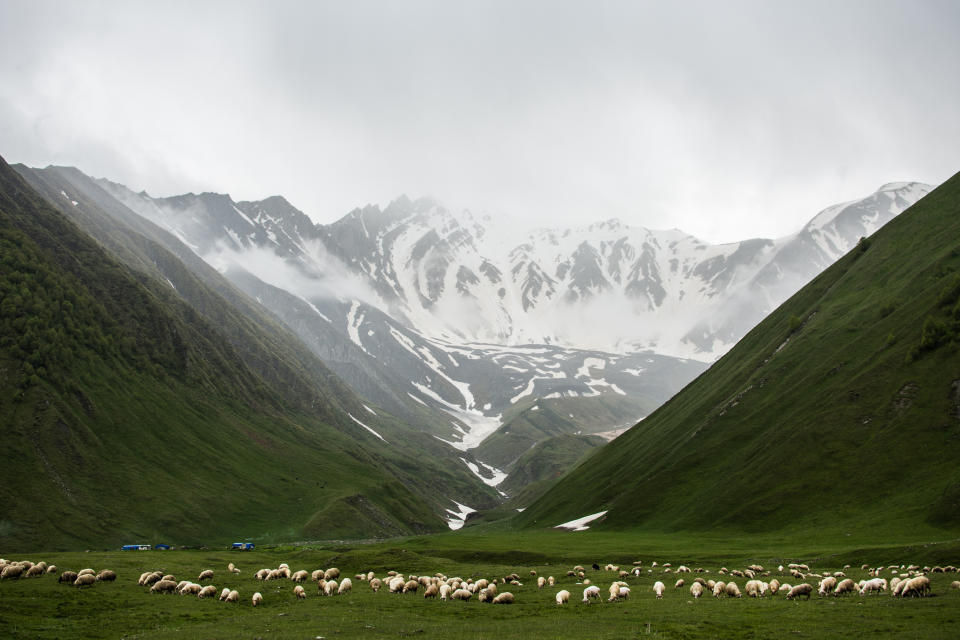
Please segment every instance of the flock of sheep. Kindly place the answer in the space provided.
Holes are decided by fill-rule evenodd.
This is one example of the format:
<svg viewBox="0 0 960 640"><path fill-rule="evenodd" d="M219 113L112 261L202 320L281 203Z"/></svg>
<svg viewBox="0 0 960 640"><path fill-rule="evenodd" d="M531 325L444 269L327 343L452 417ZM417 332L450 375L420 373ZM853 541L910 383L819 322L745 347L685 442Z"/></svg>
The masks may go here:
<svg viewBox="0 0 960 640"><path fill-rule="evenodd" d="M815 591L819 597L889 593L895 597L924 597L931 593L929 574L959 572L955 566L922 567L915 565L861 566L860 570L870 576L857 582L846 576L849 564L841 571L816 573L807 564L791 564L770 570L755 564L742 570L721 568L717 572L718 580L704 578L710 571L681 565L675 569L668 563L659 566L655 561L645 570L640 562L634 562L629 571L608 563L600 574L613 573L615 578L606 590L606 599L598 585L593 584L584 567L579 565L566 572L564 579L572 578L577 586L582 586L582 603L623 601L631 597L631 588L627 581L649 574L657 574L651 590L658 600L669 592L664 581L671 573L675 575L674 590L687 588L694 600L708 594L716 598L746 596L755 598L782 595L787 599L810 598ZM518 574L478 579L446 576L440 573L430 576L406 575L390 570L381 579L372 571L342 578L338 568L292 571L286 563L274 568L262 568L253 575L258 581L287 581L295 583L290 593L297 600L308 598L304 583L315 583L318 596L340 596L352 592L354 580L376 593L382 591L394 594L420 593L427 599L470 601L474 596L480 603L513 604L516 596L500 588L523 587ZM149 593L191 595L201 599L218 597L221 602L240 603L239 591L225 586L221 591L211 583L215 575L214 569L203 569L195 580L177 580L174 575L158 570L141 573L137 585L149 588ZM43 562L0 560L0 580L29 578L58 573L58 567ZM59 582L81 587L90 587L101 581L114 581L118 577L112 569L59 572ZM539 590L555 587L558 581L552 576L544 577L531 570L530 575ZM571 601L571 591L562 588L555 595L555 603L565 605ZM250 597L251 606L263 605L264 599L259 590ZM230 562L226 572L234 576L241 571ZM952 581L951 589L960 589L960 581ZM744 579L742 592L735 578ZM601 572L599 565L593 564L593 571ZM699 574L688 582L688 574Z"/></svg>

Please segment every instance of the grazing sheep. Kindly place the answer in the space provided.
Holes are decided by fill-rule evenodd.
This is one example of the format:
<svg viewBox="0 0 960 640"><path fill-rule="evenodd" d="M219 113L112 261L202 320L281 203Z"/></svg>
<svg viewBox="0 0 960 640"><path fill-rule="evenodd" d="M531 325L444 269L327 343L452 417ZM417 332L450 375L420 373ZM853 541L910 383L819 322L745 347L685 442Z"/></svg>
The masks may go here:
<svg viewBox="0 0 960 640"><path fill-rule="evenodd" d="M239 594L237 590L231 590L225 600L226 602L230 602L239 603Z"/></svg>
<svg viewBox="0 0 960 640"><path fill-rule="evenodd" d="M382 581L378 578L372 578L369 582L370 587L375 593L379 591L382 586Z"/></svg>
<svg viewBox="0 0 960 640"><path fill-rule="evenodd" d="M725 595L725 591L726 583L722 581L719 581L713 586L712 593L715 598L719 598L721 595Z"/></svg>
<svg viewBox="0 0 960 640"><path fill-rule="evenodd" d="M451 597L451 599L469 601L473 594L470 591L461 588L454 591Z"/></svg>
<svg viewBox="0 0 960 640"><path fill-rule="evenodd" d="M416 593L420 585L417 581L413 580L408 580L403 586L402 593L406 593L410 592L412 593Z"/></svg>
<svg viewBox="0 0 960 640"><path fill-rule="evenodd" d="M555 580L554 576L549 576L547 580L548 586L552 587L555 586Z"/></svg>
<svg viewBox="0 0 960 640"><path fill-rule="evenodd" d="M562 605L568 603L570 596L570 592L566 590L561 590L556 594L555 598L557 605Z"/></svg>
<svg viewBox="0 0 960 640"><path fill-rule="evenodd" d="M153 593L172 593L176 591L177 583L171 580L160 580L153 584L150 590Z"/></svg>
<svg viewBox="0 0 960 640"><path fill-rule="evenodd" d="M426 588L424 592L424 598L436 598L439 593L439 589L437 585L432 584Z"/></svg>
<svg viewBox="0 0 960 640"><path fill-rule="evenodd" d="M587 587L583 590L583 602L588 603L590 598L595 598L598 602L601 601L600 590L596 585L592 585Z"/></svg>
<svg viewBox="0 0 960 640"><path fill-rule="evenodd" d="M187 594L198 595L202 588L200 584L194 583L189 583L181 589L179 593L183 595Z"/></svg>
<svg viewBox="0 0 960 640"><path fill-rule="evenodd" d="M698 582L694 582L690 587L691 595L695 598L700 598L703 592L703 584Z"/></svg>
<svg viewBox="0 0 960 640"><path fill-rule="evenodd" d="M955 581L951 582L950 587L952 589L960 589L960 581Z"/></svg>
<svg viewBox="0 0 960 640"><path fill-rule="evenodd" d="M838 596L847 593L851 593L855 590L856 586L852 579L845 578L837 585L833 592L833 596Z"/></svg>
<svg viewBox="0 0 960 640"><path fill-rule="evenodd" d="M34 565L28 569L24 575L24 577L35 577L42 576L45 571L45 567L41 564Z"/></svg>
<svg viewBox="0 0 960 640"><path fill-rule="evenodd" d="M685 580L681 578L676 581L674 589L685 587Z"/></svg>
<svg viewBox="0 0 960 640"><path fill-rule="evenodd" d="M198 581L208 580L212 580L214 577L214 572L211 568L203 571L199 574Z"/></svg>
<svg viewBox="0 0 960 640"><path fill-rule="evenodd" d="M805 596L808 601L813 590L813 586L807 583L802 583L791 588L787 594L785 599L793 599L800 596Z"/></svg>
<svg viewBox="0 0 960 640"><path fill-rule="evenodd" d="M63 571L60 575L57 582L64 583L72 583L78 576L77 572L69 571Z"/></svg>
<svg viewBox="0 0 960 640"><path fill-rule="evenodd" d="M295 582L300 583L305 582L308 578L310 574L305 570L300 570L292 574L291 579Z"/></svg>
<svg viewBox="0 0 960 640"><path fill-rule="evenodd" d="M750 580L745 584L744 591L748 597L758 598L761 597L763 592L762 582L758 580Z"/></svg>
<svg viewBox="0 0 960 640"><path fill-rule="evenodd" d="M479 590L478 597L478 601L482 603L491 602L495 596L492 596L487 588Z"/></svg>
<svg viewBox="0 0 960 640"><path fill-rule="evenodd" d="M20 578L24 571L23 567L21 565L13 564L7 564L0 573L0 579Z"/></svg>
<svg viewBox="0 0 960 640"><path fill-rule="evenodd" d="M742 595L737 584L732 581L727 583L725 587L725 592L728 597L734 597L738 598L742 597Z"/></svg>
<svg viewBox="0 0 960 640"><path fill-rule="evenodd" d="M397 576L391 580L388 584L389 589L390 593L401 593L403 590L405 584L405 580L401 577Z"/></svg>
<svg viewBox="0 0 960 640"><path fill-rule="evenodd" d="M92 586L97 581L95 576L91 574L84 574L79 576L74 582L74 586L80 587L85 586Z"/></svg>
<svg viewBox="0 0 960 640"><path fill-rule="evenodd" d="M509 592L502 592L493 598L493 604L513 604L515 601L513 594Z"/></svg>
<svg viewBox="0 0 960 640"><path fill-rule="evenodd" d="M327 580L324 585L323 592L325 596L332 596L336 594L339 585L336 580Z"/></svg>
<svg viewBox="0 0 960 640"><path fill-rule="evenodd" d="M229 595L231 591L228 587L224 587L219 597L219 601L225 601Z"/></svg>
<svg viewBox="0 0 960 640"><path fill-rule="evenodd" d="M317 582L323 578L324 569L316 569L311 574L311 582Z"/></svg>
<svg viewBox="0 0 960 640"><path fill-rule="evenodd" d="M541 576L537 578L537 586L538 590L543 588L547 583L547 579Z"/></svg>
<svg viewBox="0 0 960 640"><path fill-rule="evenodd" d="M837 580L832 577L828 577L821 580L819 584L818 595L822 597L827 595L835 588L837 584Z"/></svg>
<svg viewBox="0 0 960 640"><path fill-rule="evenodd" d="M343 579L337 589L337 593L341 595L348 592L352 590L352 580L348 577Z"/></svg>
<svg viewBox="0 0 960 640"><path fill-rule="evenodd" d="M780 588L780 582L776 579L770 581L769 585L769 589L772 595L776 595Z"/></svg>
<svg viewBox="0 0 960 640"><path fill-rule="evenodd" d="M299 584L295 585L293 592L296 598L299 599L306 599L306 593L303 587Z"/></svg>
<svg viewBox="0 0 960 640"><path fill-rule="evenodd" d="M234 573L238 574L240 573L240 569L238 569L232 562L228 564L228 571Z"/></svg>
<svg viewBox="0 0 960 640"><path fill-rule="evenodd" d="M167 574L162 576L162 579L176 582L175 576L171 574ZM82 576L82 571L81 574Z"/></svg>
<svg viewBox="0 0 960 640"><path fill-rule="evenodd" d="M255 607L262 604L263 598L261 592L255 592L251 598L252 606ZM228 596L228 602L229 600L229 596L238 592L232 591ZM297 588L300 588L302 593L302 588L298 584ZM298 596L299 597L304 597L306 596Z"/></svg>
<svg viewBox="0 0 960 640"><path fill-rule="evenodd" d="M657 599L661 599L665 590L665 586L663 582L657 581L653 586L653 591L655 592Z"/></svg>
<svg viewBox="0 0 960 640"><path fill-rule="evenodd" d="M923 597L930 589L930 582L928 577L921 575L910 579L905 582L900 594L901 597L912 596L910 597L918 596Z"/></svg>
<svg viewBox="0 0 960 640"><path fill-rule="evenodd" d="M875 591L880 592L884 590L886 581L881 578L874 578L870 580L864 581L859 590L859 595L863 597L866 593Z"/></svg>
<svg viewBox="0 0 960 640"><path fill-rule="evenodd" d="M616 601L619 597L619 590L620 586L618 582L613 582L608 589L609 597L608 602Z"/></svg>
<svg viewBox="0 0 960 640"><path fill-rule="evenodd" d="M117 575L114 571L107 569L102 569L96 576L96 580L101 581L116 581Z"/></svg>
<svg viewBox="0 0 960 640"><path fill-rule="evenodd" d="M91 568L87 568L78 572L78 576L87 575L94 575L97 573Z"/></svg>
<svg viewBox="0 0 960 640"><path fill-rule="evenodd" d="M337 568L328 568L324 573L324 579L329 580L334 580L339 578L340 574L340 570Z"/></svg>
<svg viewBox="0 0 960 640"><path fill-rule="evenodd" d="M441 600L447 601L450 597L453 591L452 587L448 584L441 584L439 588L439 596Z"/></svg>
<svg viewBox="0 0 960 640"><path fill-rule="evenodd" d="M214 597L217 592L217 588L213 585L207 585L202 588L197 595L199 599L210 597Z"/></svg>

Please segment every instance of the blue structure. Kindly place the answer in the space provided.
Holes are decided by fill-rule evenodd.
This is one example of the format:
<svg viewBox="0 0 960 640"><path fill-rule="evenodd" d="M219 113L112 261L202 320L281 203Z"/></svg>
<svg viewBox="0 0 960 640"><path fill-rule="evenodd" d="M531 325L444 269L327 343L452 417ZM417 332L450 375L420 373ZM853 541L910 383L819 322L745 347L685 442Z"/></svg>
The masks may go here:
<svg viewBox="0 0 960 640"><path fill-rule="evenodd" d="M254 544L250 542L234 542L232 545L232 549L237 550L250 550L254 549Z"/></svg>
<svg viewBox="0 0 960 640"><path fill-rule="evenodd" d="M150 550L150 544L129 544L121 546L121 550L126 551L135 551Z"/></svg>
<svg viewBox="0 0 960 640"><path fill-rule="evenodd" d="M166 544L160 543L159 543L154 546L155 551L156 550L170 550L171 546Z"/></svg>

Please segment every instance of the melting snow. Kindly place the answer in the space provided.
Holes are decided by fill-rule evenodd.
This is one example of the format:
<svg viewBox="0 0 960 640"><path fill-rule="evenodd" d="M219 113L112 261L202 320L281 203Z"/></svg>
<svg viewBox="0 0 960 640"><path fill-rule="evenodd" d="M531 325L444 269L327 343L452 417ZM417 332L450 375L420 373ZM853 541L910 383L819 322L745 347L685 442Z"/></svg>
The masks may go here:
<svg viewBox="0 0 960 640"><path fill-rule="evenodd" d="M605 515L608 511L607 510L563 523L555 526L554 528L566 529L573 531L583 531L589 529L587 524Z"/></svg>
<svg viewBox="0 0 960 640"><path fill-rule="evenodd" d="M449 509L444 510L451 515L446 520L451 530L458 530L463 526L468 515L476 511L475 509L459 503L454 500L450 500L458 507L457 511Z"/></svg>
<svg viewBox="0 0 960 640"><path fill-rule="evenodd" d="M366 429L375 436L381 440L386 443L387 441L377 432L373 429L356 418L351 414L348 413L348 416L355 422L362 427Z"/></svg>
<svg viewBox="0 0 960 640"><path fill-rule="evenodd" d="M375 411L367 405L363 404L363 407L369 412L375 416L377 415Z"/></svg>

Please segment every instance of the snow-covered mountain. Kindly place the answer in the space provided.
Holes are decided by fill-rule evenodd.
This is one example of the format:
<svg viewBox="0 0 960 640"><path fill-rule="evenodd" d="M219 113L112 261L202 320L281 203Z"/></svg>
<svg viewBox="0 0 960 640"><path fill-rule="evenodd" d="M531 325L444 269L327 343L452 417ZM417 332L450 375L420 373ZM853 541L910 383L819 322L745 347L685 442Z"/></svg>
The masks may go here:
<svg viewBox="0 0 960 640"><path fill-rule="evenodd" d="M712 246L678 230L655 231L610 220L578 229L538 230L518 238L486 216L448 210L434 200L400 197L386 207L360 207L330 225L317 225L280 196L256 202L235 202L225 195L209 193L156 199L101 179L98 184L121 203L170 232L284 322L342 378L369 401L465 452L464 463L493 486L535 439L554 432L606 432L634 424L696 376L776 306L856 244L932 189L920 183L890 183L864 199L827 208L796 233L780 239L754 239ZM574 398L590 409L581 416L565 409L563 424L495 438L496 446L480 447L497 430L516 423L517 415Z"/></svg>

